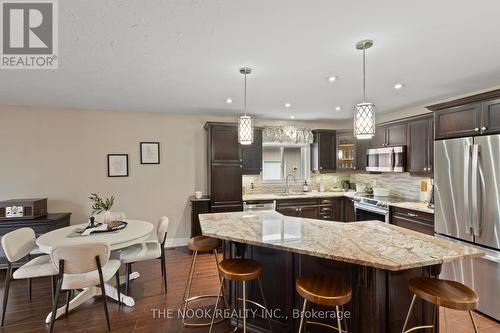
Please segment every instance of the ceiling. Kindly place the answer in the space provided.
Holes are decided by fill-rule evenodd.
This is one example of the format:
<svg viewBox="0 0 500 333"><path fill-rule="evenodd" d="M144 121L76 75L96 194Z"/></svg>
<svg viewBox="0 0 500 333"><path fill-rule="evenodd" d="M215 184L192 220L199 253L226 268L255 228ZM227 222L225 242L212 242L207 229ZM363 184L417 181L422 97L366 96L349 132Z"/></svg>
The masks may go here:
<svg viewBox="0 0 500 333"><path fill-rule="evenodd" d="M494 86L500 84L500 36L500 1L433 0L409 1L394 0L364 1L317 0L313 1L283 0L197 0L157 1L59 0L59 70L0 70L0 104L220 115L235 115L242 110L243 79L238 70L243 65L252 67L253 71L248 80L248 113L258 117L309 119L345 119L351 116L353 106L362 100L362 53L354 48L356 41L368 38L375 40L375 45L367 51L367 99L376 104L378 112L390 112ZM326 79L333 74L339 78L333 84ZM404 89L394 90L394 83L404 83ZM225 103L227 98L234 99L232 104ZM336 111L334 106L341 106L342 110ZM283 107L288 101L290 108Z"/></svg>

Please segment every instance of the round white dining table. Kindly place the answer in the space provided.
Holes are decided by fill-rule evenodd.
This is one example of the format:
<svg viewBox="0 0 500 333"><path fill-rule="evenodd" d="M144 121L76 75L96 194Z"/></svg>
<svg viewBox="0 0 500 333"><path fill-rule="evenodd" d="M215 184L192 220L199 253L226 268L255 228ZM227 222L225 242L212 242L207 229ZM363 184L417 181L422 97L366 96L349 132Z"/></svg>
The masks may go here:
<svg viewBox="0 0 500 333"><path fill-rule="evenodd" d="M86 244L98 242L104 242L109 244L112 250L119 250L134 244L143 242L149 238L154 228L152 223L145 221L126 219L127 227L121 230L113 232L92 234L87 236L77 235L74 230L84 228L87 224L72 225L49 232L37 238L36 242L41 252L50 254L52 249L60 246ZM93 286L84 289L73 298L69 304L69 311L77 307L93 297L102 295L101 287ZM118 301L118 295L114 279L111 279L105 283L105 295L130 307L135 306L135 302L133 298L120 293L120 298ZM65 314L65 305L57 309L56 319ZM140 276L138 272L131 272L130 279L135 279ZM50 323L51 313L49 313L46 319L46 323ZM125 282L125 277L120 276L120 285Z"/></svg>

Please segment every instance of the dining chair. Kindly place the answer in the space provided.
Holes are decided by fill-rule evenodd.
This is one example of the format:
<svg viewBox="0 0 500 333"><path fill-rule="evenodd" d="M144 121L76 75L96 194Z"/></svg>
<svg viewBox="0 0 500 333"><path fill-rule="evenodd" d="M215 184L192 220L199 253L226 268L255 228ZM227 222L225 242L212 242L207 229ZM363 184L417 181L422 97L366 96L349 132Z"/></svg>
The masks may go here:
<svg viewBox="0 0 500 333"><path fill-rule="evenodd" d="M54 268L58 273L58 278L56 290L55 300L52 311L49 332L53 331L56 312L58 308L58 300L62 290L71 291L96 286L100 286L108 331L110 330L110 323L106 299L105 282L109 280L114 276L116 280L117 299L120 300L119 281L119 276L120 260L110 260L110 246L106 243L89 243L89 244L61 246L52 250L51 257ZM66 299L66 313L68 312L69 304L69 296Z"/></svg>
<svg viewBox="0 0 500 333"><path fill-rule="evenodd" d="M7 259L7 266L3 299L3 304L1 322L2 327L4 324L5 316L8 300L11 280L24 279L28 279L29 298L31 303L31 279L41 277L52 277L53 282L57 271L53 266L49 255L43 255L30 259L30 252L37 248L35 232L30 228L25 227L15 230L4 235L1 239L1 245ZM12 264L17 262L25 257L28 257L28 262L13 271Z"/></svg>
<svg viewBox="0 0 500 333"><path fill-rule="evenodd" d="M160 259L162 279L164 287L164 292L167 293L167 280L165 256L165 246L169 222L169 218L163 215L159 220L157 228L157 241L148 241L132 245L124 249L120 253L120 260L125 266L126 271L125 274L126 279L125 286L125 294L128 296L130 275L132 271L132 264L137 262L155 259Z"/></svg>

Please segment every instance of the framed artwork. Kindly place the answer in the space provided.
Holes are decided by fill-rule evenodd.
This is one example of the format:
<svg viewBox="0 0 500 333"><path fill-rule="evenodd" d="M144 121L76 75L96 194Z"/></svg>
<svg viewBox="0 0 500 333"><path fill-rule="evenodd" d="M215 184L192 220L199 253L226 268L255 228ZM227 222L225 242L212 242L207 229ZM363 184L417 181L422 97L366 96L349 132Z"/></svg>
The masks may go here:
<svg viewBox="0 0 500 333"><path fill-rule="evenodd" d="M141 142L140 145L140 163L143 164L160 164L160 143L158 142Z"/></svg>
<svg viewBox="0 0 500 333"><path fill-rule="evenodd" d="M108 154L107 156L108 162L107 160L108 172L108 177L128 177L129 175L128 164L128 154Z"/></svg>

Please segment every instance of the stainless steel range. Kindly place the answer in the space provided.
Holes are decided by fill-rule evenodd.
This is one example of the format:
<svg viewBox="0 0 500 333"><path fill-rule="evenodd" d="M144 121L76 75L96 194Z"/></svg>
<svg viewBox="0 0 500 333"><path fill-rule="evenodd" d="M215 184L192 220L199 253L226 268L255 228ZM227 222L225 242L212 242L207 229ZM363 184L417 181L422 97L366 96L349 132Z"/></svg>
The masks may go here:
<svg viewBox="0 0 500 333"><path fill-rule="evenodd" d="M389 210L390 203L400 202L409 200L403 198L391 196L385 197L378 197L370 195L356 195L354 198L354 204L356 220L357 221L377 220L382 221L386 223L390 223Z"/></svg>

